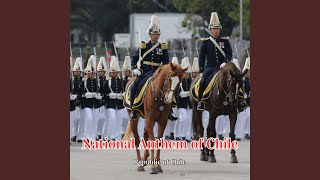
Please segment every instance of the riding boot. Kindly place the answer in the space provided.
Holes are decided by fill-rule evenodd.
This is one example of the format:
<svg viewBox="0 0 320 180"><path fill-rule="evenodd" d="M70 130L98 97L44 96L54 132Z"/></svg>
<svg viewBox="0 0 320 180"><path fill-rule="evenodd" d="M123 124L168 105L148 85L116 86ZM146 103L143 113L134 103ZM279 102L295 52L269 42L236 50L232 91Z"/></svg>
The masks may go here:
<svg viewBox="0 0 320 180"><path fill-rule="evenodd" d="M204 90L204 80L202 77L199 83L199 84L198 99L197 97L198 101L197 110L205 110L205 105L203 101L202 102L202 98Z"/></svg>
<svg viewBox="0 0 320 180"><path fill-rule="evenodd" d="M132 110L130 114L130 119L137 119L137 113L135 109L133 107L135 96L135 91L133 88L131 92L130 95L130 105ZM136 87L132 87L134 88Z"/></svg>

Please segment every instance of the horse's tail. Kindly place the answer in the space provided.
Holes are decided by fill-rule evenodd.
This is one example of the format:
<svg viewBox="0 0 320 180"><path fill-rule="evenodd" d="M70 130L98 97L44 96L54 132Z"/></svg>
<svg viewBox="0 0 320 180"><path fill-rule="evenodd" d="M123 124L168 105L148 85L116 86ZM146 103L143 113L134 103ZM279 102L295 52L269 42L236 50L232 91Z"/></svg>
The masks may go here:
<svg viewBox="0 0 320 180"><path fill-rule="evenodd" d="M127 141L132 138L134 137L133 134L130 123L131 123L131 120L129 120L125 134L122 139L123 141ZM134 121L139 121L139 118L136 120Z"/></svg>

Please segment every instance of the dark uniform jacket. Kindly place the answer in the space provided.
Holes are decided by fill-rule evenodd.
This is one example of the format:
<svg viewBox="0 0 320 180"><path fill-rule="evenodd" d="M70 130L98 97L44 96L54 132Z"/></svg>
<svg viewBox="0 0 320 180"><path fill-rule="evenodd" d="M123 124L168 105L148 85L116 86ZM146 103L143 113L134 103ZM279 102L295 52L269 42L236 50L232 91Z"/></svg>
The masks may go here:
<svg viewBox="0 0 320 180"><path fill-rule="evenodd" d="M74 87L73 85L73 90L72 94L76 94L77 96L76 103L75 101L77 107L78 106L80 107L81 104L80 103L81 98L82 94L81 89L81 84L83 83L82 78L81 76L77 77L74 77L74 82L73 80Z"/></svg>
<svg viewBox="0 0 320 180"><path fill-rule="evenodd" d="M104 86L105 88L105 83L107 83L106 77L99 77L99 79L100 87L98 91L102 96L102 98L103 99L99 100L100 104L100 106L102 106L106 104L106 99L105 94L104 90L105 92Z"/></svg>
<svg viewBox="0 0 320 180"><path fill-rule="evenodd" d="M75 102L77 101L74 100L70 100L70 111L74 111L76 108ZM72 80L70 77L70 94L72 94Z"/></svg>
<svg viewBox="0 0 320 180"><path fill-rule="evenodd" d="M112 78L106 81L104 88L106 100L106 108L119 109L120 109L124 108L123 101L124 100L118 99L112 99L108 96L111 92L116 93L122 93L122 86L120 78L116 77L117 78ZM109 85L109 81L111 81L111 90L109 86Z"/></svg>
<svg viewBox="0 0 320 180"><path fill-rule="evenodd" d="M250 79L249 78L245 78L244 84L244 88L245 92L247 95L246 102L249 107L250 105Z"/></svg>
<svg viewBox="0 0 320 180"><path fill-rule="evenodd" d="M200 49L199 58L199 64L200 72L204 72L204 68L219 69L220 65L224 62L226 63L232 59L232 49L228 39L229 38L217 36L219 37L216 40L217 43L225 53L226 54L226 58L224 57L220 51L209 38L204 38ZM207 61L206 63L205 65L205 61Z"/></svg>
<svg viewBox="0 0 320 180"><path fill-rule="evenodd" d="M191 103L189 100L189 96L185 97L181 97L180 94L180 92L182 92L180 85L179 84L179 89L177 95L177 108L185 108L185 109L189 107L190 109L192 108ZM191 78L187 78L181 81L181 83L182 87L184 91L189 91L190 89L190 87L192 79Z"/></svg>
<svg viewBox="0 0 320 180"><path fill-rule="evenodd" d="M143 61L147 61L151 62L160 63L162 62L162 65L170 63L169 62L169 58L168 54L167 45L166 43L159 43L159 44L154 50L147 54L145 58L141 61L141 65L140 69L144 70L143 71L142 74L144 74L150 71L155 71L158 67L159 66L155 66L144 64ZM150 40L149 42L145 43L143 41L140 43L141 51L141 56L143 56L143 54L153 47L153 45ZM134 56L133 56L131 65L133 70L137 68L137 63L139 59L139 48L138 50Z"/></svg>
<svg viewBox="0 0 320 180"><path fill-rule="evenodd" d="M86 82L86 87L88 88L85 88L85 82L81 83L82 98L81 99L81 108L101 108L100 101L95 98L89 98L87 99L84 95L88 92L97 92L97 82L95 78L91 79L87 79Z"/></svg>

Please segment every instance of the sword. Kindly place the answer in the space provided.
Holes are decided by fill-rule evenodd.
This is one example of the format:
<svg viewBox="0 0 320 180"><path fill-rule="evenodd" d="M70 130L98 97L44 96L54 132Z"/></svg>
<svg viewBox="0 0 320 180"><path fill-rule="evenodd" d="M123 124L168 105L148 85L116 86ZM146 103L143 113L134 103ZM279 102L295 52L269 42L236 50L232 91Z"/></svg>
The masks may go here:
<svg viewBox="0 0 320 180"><path fill-rule="evenodd" d="M199 53L197 43L198 45L198 40L197 38L196 45L196 49L197 55L199 58Z"/></svg>
<svg viewBox="0 0 320 180"><path fill-rule="evenodd" d="M250 54L249 53L248 48L246 49L248 57L250 58Z"/></svg>
<svg viewBox="0 0 320 180"><path fill-rule="evenodd" d="M236 56L238 60L238 52L236 42L235 44Z"/></svg>
<svg viewBox="0 0 320 180"><path fill-rule="evenodd" d="M95 59L93 60L95 61L94 66L94 70L96 77L96 83L97 93L99 88L100 90L100 81L98 79L98 75L96 69L97 68L96 65L97 64L96 61L97 58L96 49L97 48L93 47Z"/></svg>
<svg viewBox="0 0 320 180"><path fill-rule="evenodd" d="M108 60L108 54L106 42L104 42L105 49L106 53L106 60L107 62L105 63L109 63ZM109 71L109 68L108 67L110 66L106 65L109 66L104 68ZM106 72L106 76L110 76L108 75L109 73L110 72Z"/></svg>
<svg viewBox="0 0 320 180"><path fill-rule="evenodd" d="M184 57L186 57L186 53L185 53L182 41L181 42L181 46L183 51Z"/></svg>
<svg viewBox="0 0 320 180"><path fill-rule="evenodd" d="M137 68L140 69L141 65L142 58L141 53L141 48L139 48L139 59L137 63ZM139 27L139 40L138 44L141 42L140 29Z"/></svg>
<svg viewBox="0 0 320 180"><path fill-rule="evenodd" d="M82 62L83 64L82 57L82 51L80 46L80 55L81 63L81 67L83 67L83 65ZM84 71L82 69L82 77L84 77Z"/></svg>

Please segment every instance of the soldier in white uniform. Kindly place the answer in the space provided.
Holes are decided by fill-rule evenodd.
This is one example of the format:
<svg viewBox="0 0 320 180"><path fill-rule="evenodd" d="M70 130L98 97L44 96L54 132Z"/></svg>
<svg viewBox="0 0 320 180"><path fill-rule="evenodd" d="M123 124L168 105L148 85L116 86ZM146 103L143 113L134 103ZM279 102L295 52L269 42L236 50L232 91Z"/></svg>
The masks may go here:
<svg viewBox="0 0 320 180"><path fill-rule="evenodd" d="M83 102L82 104L84 109L85 127L85 138L89 140L95 140L97 136L98 127L99 115L100 101L102 97L100 93L98 93L99 85L96 78L95 77L96 57L92 55L91 55L89 59L85 70L86 76L86 78L84 78L84 83L82 83L81 89L83 92Z"/></svg>
<svg viewBox="0 0 320 180"><path fill-rule="evenodd" d="M178 108L179 120L177 120L177 124L180 126L176 128L179 129L180 134L175 136L181 137L181 139L190 142L193 135L191 134L192 124L192 107L191 103L189 99L189 92L192 79L191 78L191 66L188 58L187 57L183 58L181 64L182 68L188 68L187 72L189 76L180 83L180 87L178 93L177 106Z"/></svg>
<svg viewBox="0 0 320 180"><path fill-rule="evenodd" d="M110 67L109 66L110 77L105 85L104 90L106 98L106 108L108 114L109 120L108 119L109 124L108 128L110 137L113 140L120 140L121 138L121 127L122 123L123 115L128 113L124 107L123 102L123 91L124 89L122 80L119 77L119 72L121 72L119 64L117 57L113 56L111 56Z"/></svg>
<svg viewBox="0 0 320 180"><path fill-rule="evenodd" d="M70 111L71 124L70 125L71 141L76 142L77 137L78 133L78 129L80 118L80 102L81 94L79 94L80 86L80 85L82 82L81 72L83 71L82 66L81 58L77 57L74 66L72 69L73 77L73 79L71 79L71 86L72 92L70 92L70 108L72 108L72 111ZM69 60L71 61L70 64L72 68L72 66L72 59Z"/></svg>
<svg viewBox="0 0 320 180"><path fill-rule="evenodd" d="M125 58L122 69L123 73L123 84L124 90L129 80L132 78L131 73L131 61L130 56L125 56ZM127 126L129 121L129 117L128 112L127 114L125 107L124 110L122 120L121 133L121 137L123 137L126 131ZM123 98L125 94L125 92L124 91L123 94Z"/></svg>
<svg viewBox="0 0 320 180"><path fill-rule="evenodd" d="M99 93L101 94L102 98L100 101L99 116L98 126L98 130L97 134L98 134L97 140L102 139L100 138L104 137L104 133L106 133L108 132L104 130L107 129L108 125L107 120L107 116L105 104L106 98L104 97L105 93L102 91L104 90L103 87L105 86L106 80L106 74L108 71L108 69L105 58L103 57L101 57L97 66L97 70L99 79ZM106 129L105 127L106 125Z"/></svg>

